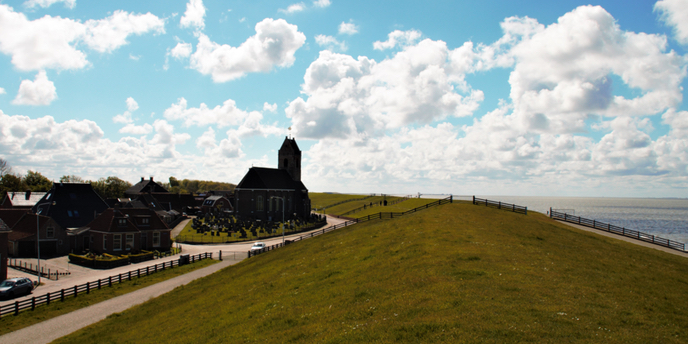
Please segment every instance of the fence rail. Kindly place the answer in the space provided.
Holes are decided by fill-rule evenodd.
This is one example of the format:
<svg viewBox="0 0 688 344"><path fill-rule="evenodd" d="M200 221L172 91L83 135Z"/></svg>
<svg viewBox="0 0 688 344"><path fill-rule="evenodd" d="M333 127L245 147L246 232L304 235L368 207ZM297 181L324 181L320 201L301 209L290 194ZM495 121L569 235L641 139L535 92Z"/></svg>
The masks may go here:
<svg viewBox="0 0 688 344"><path fill-rule="evenodd" d="M589 227L635 239L654 244L685 252L686 248L686 244L648 234L635 230L627 229L624 227L620 227L606 223L581 217L559 212L550 208L550 218Z"/></svg>
<svg viewBox="0 0 688 344"><path fill-rule="evenodd" d="M473 195L473 204L478 205L484 205L488 207L492 207L496 208L524 214L527 215L527 207L517 205L498 201L494 201L486 199L477 198Z"/></svg>
<svg viewBox="0 0 688 344"><path fill-rule="evenodd" d="M373 203L372 204L372 201L370 205L364 205L360 207L353 209L341 214L341 216L343 216L351 214L377 206L381 206L382 201L379 202ZM405 201L413 197L412 195L407 195L395 200L384 204L385 206L389 206L397 204L403 201Z"/></svg>
<svg viewBox="0 0 688 344"><path fill-rule="evenodd" d="M364 200L373 197L375 197L375 194L371 194L371 195L365 197L353 199L348 199L332 204L325 206L321 208L315 208L311 209L312 211L321 210L336 206L342 204L350 202Z"/></svg>
<svg viewBox="0 0 688 344"><path fill-rule="evenodd" d="M20 311L29 309L34 310L36 306L47 305L55 301L64 301L66 297L72 296L76 298L79 294L88 293L93 290L130 280L135 277L147 276L153 273L177 266L179 266L180 258L166 262L157 264L115 275L95 281L71 287L54 292L4 305L0 305L0 317L10 314L18 315ZM198 260L209 258L212 259L212 253L205 252L197 255L189 256L189 262L194 262Z"/></svg>
<svg viewBox="0 0 688 344"><path fill-rule="evenodd" d="M403 212L398 212L378 213L359 218L349 220L339 224L325 228L319 231L312 232L307 235L300 236L292 240L286 241L284 245L290 244L294 242L299 241L319 235L321 235L331 231L358 223L379 219L383 219L399 217L419 211L430 207L437 206L453 202L453 197L449 195L449 197L429 203L423 206L419 207ZM250 257L282 247L282 242L274 245L268 246L259 250L254 250L248 251L248 257Z"/></svg>

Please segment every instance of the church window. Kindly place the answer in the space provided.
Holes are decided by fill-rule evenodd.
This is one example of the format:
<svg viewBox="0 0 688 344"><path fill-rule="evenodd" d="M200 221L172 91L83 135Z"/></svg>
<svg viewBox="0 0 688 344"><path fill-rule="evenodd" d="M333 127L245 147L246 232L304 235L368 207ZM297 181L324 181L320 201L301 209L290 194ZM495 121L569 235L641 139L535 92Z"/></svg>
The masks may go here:
<svg viewBox="0 0 688 344"><path fill-rule="evenodd" d="M258 196L256 202L256 211L262 211L264 210L263 203L263 198L262 196Z"/></svg>

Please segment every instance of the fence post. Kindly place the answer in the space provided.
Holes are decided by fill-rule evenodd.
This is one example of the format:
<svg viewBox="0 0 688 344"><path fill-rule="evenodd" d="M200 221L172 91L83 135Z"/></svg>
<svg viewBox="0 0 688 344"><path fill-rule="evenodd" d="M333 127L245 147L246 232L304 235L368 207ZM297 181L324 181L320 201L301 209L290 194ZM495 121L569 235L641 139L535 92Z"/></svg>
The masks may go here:
<svg viewBox="0 0 688 344"><path fill-rule="evenodd" d="M525 208L525 215L527 215L527 210L528 212L527 207L527 205Z"/></svg>
<svg viewBox="0 0 688 344"><path fill-rule="evenodd" d="M14 314L15 316L19 314L19 302L17 301L15 301L15 310Z"/></svg>
<svg viewBox="0 0 688 344"><path fill-rule="evenodd" d="M109 275L108 280L109 287L112 287L112 276L110 276Z"/></svg>
<svg viewBox="0 0 688 344"><path fill-rule="evenodd" d="M475 204L475 197L473 194L472 204L476 205Z"/></svg>
<svg viewBox="0 0 688 344"><path fill-rule="evenodd" d="M87 282L86 287L87 285L87 294L90 294L90 282Z"/></svg>
<svg viewBox="0 0 688 344"><path fill-rule="evenodd" d="M47 293L46 296L46 304L49 305L50 303L51 298L50 297L50 293Z"/></svg>
<svg viewBox="0 0 688 344"><path fill-rule="evenodd" d="M99 279L98 282L98 289L101 289L101 279Z"/></svg>
<svg viewBox="0 0 688 344"><path fill-rule="evenodd" d="M76 299L77 295L77 291L78 292L76 284L73 288L74 290L74 296Z"/></svg>
<svg viewBox="0 0 688 344"><path fill-rule="evenodd" d="M61 289L61 301L64 301L64 289Z"/></svg>
<svg viewBox="0 0 688 344"><path fill-rule="evenodd" d="M35 297L32 297L32 301L31 308L32 312L35 308Z"/></svg>
<svg viewBox="0 0 688 344"><path fill-rule="evenodd" d="M498 204L498 209L501 209L501 201L499 201Z"/></svg>

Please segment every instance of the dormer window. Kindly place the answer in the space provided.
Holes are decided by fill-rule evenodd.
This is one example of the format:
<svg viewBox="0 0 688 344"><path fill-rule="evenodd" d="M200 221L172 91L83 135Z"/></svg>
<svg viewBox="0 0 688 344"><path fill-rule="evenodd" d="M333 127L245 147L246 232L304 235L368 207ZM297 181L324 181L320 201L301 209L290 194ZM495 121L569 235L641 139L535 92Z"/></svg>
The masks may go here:
<svg viewBox="0 0 688 344"><path fill-rule="evenodd" d="M118 225L121 226L126 226L127 222L125 218L119 218L118 221Z"/></svg>

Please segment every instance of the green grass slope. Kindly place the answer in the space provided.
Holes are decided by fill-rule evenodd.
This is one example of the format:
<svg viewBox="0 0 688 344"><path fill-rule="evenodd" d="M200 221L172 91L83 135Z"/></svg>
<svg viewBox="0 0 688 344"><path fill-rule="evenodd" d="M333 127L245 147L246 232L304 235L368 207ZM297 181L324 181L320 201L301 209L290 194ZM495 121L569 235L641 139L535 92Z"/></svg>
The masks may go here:
<svg viewBox="0 0 688 344"><path fill-rule="evenodd" d="M312 208L315 208L319 209L323 207L329 206L336 203L353 199L357 199L367 197L368 195L330 193L318 193L310 192L309 196L311 203Z"/></svg>
<svg viewBox="0 0 688 344"><path fill-rule="evenodd" d="M318 343L471 342L492 343L515 342L553 343L587 342L624 343L681 343L686 341L684 329L688 326L688 259L582 231L552 221L542 214L532 213L525 215L462 203L454 203L437 207L398 219L373 221L339 230L252 258L64 338L58 342L136 343L155 342L215 343L226 342Z"/></svg>
<svg viewBox="0 0 688 344"><path fill-rule="evenodd" d="M390 212L404 212L415 208L422 207L430 203L438 201L437 199L411 198L393 205L383 206L377 206L370 208L364 209L346 216L357 218L361 218L369 215L376 214L381 212L385 213Z"/></svg>

